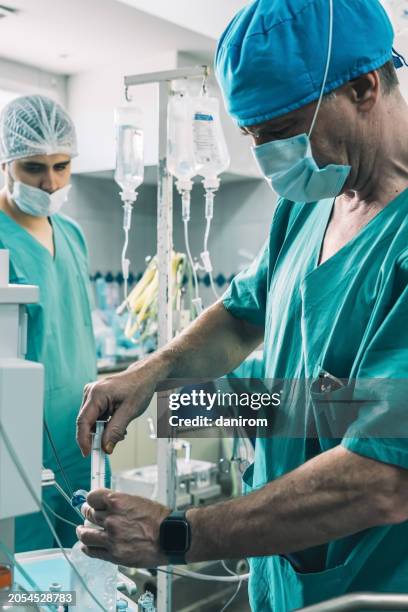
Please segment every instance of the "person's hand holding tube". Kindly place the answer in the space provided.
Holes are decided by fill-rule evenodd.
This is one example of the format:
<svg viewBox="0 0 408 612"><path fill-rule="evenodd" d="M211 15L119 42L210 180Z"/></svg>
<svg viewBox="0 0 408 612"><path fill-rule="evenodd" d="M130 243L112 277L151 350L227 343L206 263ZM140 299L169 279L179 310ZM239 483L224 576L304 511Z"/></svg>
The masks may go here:
<svg viewBox="0 0 408 612"><path fill-rule="evenodd" d="M77 420L77 440L83 455L87 456L91 450L93 428L97 420L109 418L104 433L102 445L106 453L111 454L116 444L125 438L127 425L134 419L142 414L147 408L155 391L160 378L158 368L155 367L155 360L151 358L134 365L124 372L110 376L100 381L89 384L85 387L82 404Z"/></svg>
<svg viewBox="0 0 408 612"><path fill-rule="evenodd" d="M88 493L87 501L82 507L83 514L90 522L103 528L99 530L82 525L77 528L77 535L83 545L82 551L89 556L99 558L114 563L131 567L155 567L168 564L168 559L159 546L159 532L161 523L170 513L170 508L149 499L103 489L99 489Z"/></svg>
<svg viewBox="0 0 408 612"><path fill-rule="evenodd" d="M185 330L164 347L142 361L137 362L125 371L86 386L80 411L77 420L77 440L84 456L88 455L91 449L91 434L97 420L108 420L102 442L104 452L111 454L116 444L124 438L128 424L146 410L155 391L173 388L175 379L186 379L199 381L216 379L233 370L259 345L263 337L263 327L250 324L231 315L220 302L210 307Z"/></svg>

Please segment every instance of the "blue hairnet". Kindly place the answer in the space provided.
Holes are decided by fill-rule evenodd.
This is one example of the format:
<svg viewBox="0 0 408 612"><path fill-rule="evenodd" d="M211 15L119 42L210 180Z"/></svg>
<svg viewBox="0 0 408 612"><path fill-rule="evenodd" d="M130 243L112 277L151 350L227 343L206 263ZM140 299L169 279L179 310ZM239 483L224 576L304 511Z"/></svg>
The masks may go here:
<svg viewBox="0 0 408 612"><path fill-rule="evenodd" d="M321 91L328 50L329 26L329 0L256 0L239 12L227 28L219 41L215 62L216 73L222 89L227 110L240 126L253 125L285 114L317 99ZM325 94L358 76L380 67L392 58L392 48L394 35L391 23L379 0L334 0L333 39L332 55L325 90Z"/></svg>
<svg viewBox="0 0 408 612"><path fill-rule="evenodd" d="M66 111L56 101L41 95L29 95L15 98L5 106L0 115L0 162L5 162L37 155L66 154L73 158L77 153L77 146L75 128L73 123Z"/></svg>

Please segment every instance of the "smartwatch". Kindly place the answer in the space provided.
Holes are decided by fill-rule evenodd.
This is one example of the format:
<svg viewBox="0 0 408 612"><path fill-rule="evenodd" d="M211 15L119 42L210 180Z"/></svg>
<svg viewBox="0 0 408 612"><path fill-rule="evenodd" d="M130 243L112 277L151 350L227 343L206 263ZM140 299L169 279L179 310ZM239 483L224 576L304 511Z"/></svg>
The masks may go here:
<svg viewBox="0 0 408 612"><path fill-rule="evenodd" d="M185 555L189 549L191 544L191 530L190 525L187 520L185 511L174 511L161 522L159 536L160 549L167 555L170 564L174 565L179 564L186 564Z"/></svg>

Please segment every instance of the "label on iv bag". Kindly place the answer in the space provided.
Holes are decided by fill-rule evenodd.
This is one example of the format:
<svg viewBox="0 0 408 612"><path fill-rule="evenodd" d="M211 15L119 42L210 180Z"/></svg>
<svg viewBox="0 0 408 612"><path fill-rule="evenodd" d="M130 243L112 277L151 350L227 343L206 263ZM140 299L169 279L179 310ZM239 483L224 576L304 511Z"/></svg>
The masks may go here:
<svg viewBox="0 0 408 612"><path fill-rule="evenodd" d="M218 145L217 144L216 127L213 115L199 112L194 114L193 129L193 138L196 161L199 165L213 165L217 168L221 162Z"/></svg>

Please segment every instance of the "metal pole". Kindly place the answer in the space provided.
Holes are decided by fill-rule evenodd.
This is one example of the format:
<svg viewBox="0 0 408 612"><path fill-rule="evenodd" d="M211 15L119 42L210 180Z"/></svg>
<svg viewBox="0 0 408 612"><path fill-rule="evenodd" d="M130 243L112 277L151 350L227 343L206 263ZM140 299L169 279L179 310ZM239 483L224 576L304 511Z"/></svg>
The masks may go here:
<svg viewBox="0 0 408 612"><path fill-rule="evenodd" d="M173 246L172 240L173 234L173 180L167 169L167 106L173 80L204 77L208 75L208 66L197 66L161 72L127 76L124 78L125 96L128 100L128 87L150 83L159 83L159 153L158 176L157 209L157 250L159 279L158 296L158 348L162 347L170 341L172 336L171 258ZM176 457L171 438L159 439L157 443L158 487L158 500L173 509L176 507ZM172 605L171 589L172 585L172 578L170 574L159 572L157 582L158 586L157 603L158 612L170 612Z"/></svg>
<svg viewBox="0 0 408 612"><path fill-rule="evenodd" d="M174 81L183 79L196 78L202 77L208 75L209 69L205 64L201 66L195 66L164 71L154 72L150 73L125 76L124 80L125 88L132 86L150 83L158 83L166 81Z"/></svg>
<svg viewBox="0 0 408 612"><path fill-rule="evenodd" d="M354 611L358 612L379 610L383 612L386 610L408 610L408 594L390 594L368 593L358 593L350 594L322 602L318 604L299 609L297 612L347 612Z"/></svg>
<svg viewBox="0 0 408 612"><path fill-rule="evenodd" d="M171 266L173 223L173 180L167 169L167 105L171 85L168 81L159 82L159 155L158 178L157 215L157 231L159 284L158 289L158 344L159 348L167 344L172 338L172 311L171 288ZM159 439L157 446L158 482L158 501L175 509L175 452L170 439ZM172 579L171 575L158 572L158 585L157 606L159 612L171 612Z"/></svg>

